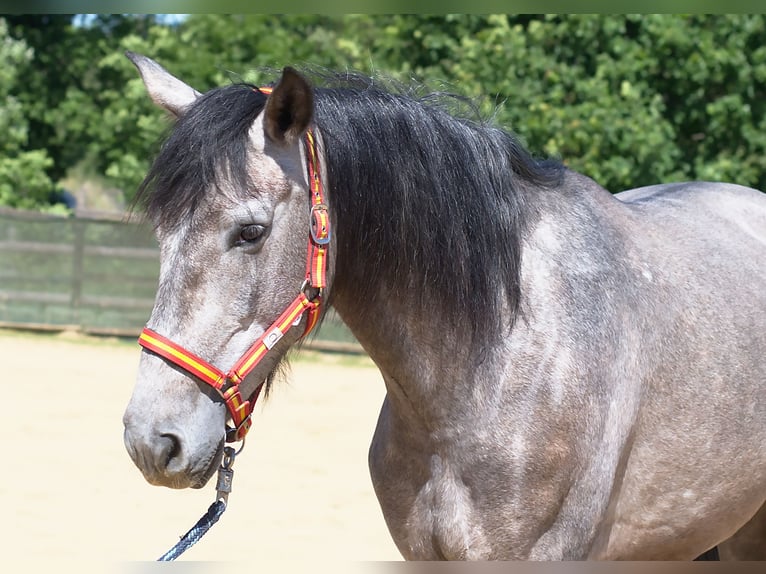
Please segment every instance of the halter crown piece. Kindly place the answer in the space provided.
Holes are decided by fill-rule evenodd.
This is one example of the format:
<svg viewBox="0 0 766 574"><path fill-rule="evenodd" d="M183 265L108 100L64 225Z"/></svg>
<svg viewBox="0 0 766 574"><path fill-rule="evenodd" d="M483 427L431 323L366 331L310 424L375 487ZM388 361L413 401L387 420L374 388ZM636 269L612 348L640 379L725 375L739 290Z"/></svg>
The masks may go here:
<svg viewBox="0 0 766 574"><path fill-rule="evenodd" d="M309 225L306 276L298 295L233 366L229 371L225 373L196 355L147 327L143 329L138 341L143 348L156 354L200 380L212 386L222 397L232 418L233 427L226 427L226 442L234 442L242 440L252 424L251 414L265 382L261 382L247 400L243 400L239 387L242 382L284 335L291 328L298 325L306 313L307 321L302 337L307 335L317 324L320 314L322 292L326 285L327 251L330 240L330 223L323 185L321 181L319 160L314 132L309 129L305 135L305 143L311 208ZM257 90L267 95L272 92L272 88L264 87Z"/></svg>

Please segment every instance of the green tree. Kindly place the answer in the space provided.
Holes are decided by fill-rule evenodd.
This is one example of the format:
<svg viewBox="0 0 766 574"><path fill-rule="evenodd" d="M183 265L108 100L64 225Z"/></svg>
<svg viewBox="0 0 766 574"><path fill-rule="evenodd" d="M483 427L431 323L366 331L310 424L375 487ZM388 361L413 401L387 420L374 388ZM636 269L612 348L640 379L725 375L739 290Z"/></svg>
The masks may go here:
<svg viewBox="0 0 766 574"><path fill-rule="evenodd" d="M8 15L9 28L13 36L32 48L32 57L20 64L18 74L25 78L24 89L19 92L18 99L23 108L29 127L28 149L45 149L52 160L46 167L46 175L53 181L58 181L76 166L85 164L88 171L108 175L113 158L132 148L141 147L143 156L148 155L149 138L158 136L157 131L139 134L134 122L127 122L130 110L123 101L117 108L111 104L121 98L126 83L135 76L129 65L115 66L110 64L117 55L122 53L122 38L133 35L145 35L157 23L154 15L99 15L77 26L72 15ZM112 177L112 182L121 185L135 185L137 173L129 180Z"/></svg>
<svg viewBox="0 0 766 574"><path fill-rule="evenodd" d="M151 57L201 91L241 79L256 84L274 79L283 65L362 71L408 83L415 79L436 90L456 92L476 101L485 117L516 132L534 153L559 156L571 167L590 176L612 191L663 181L687 179L726 180L766 189L766 102L766 18L762 15L362 15L257 15L193 14L176 26L151 15L101 15L74 26L71 15L9 16L11 35L32 50L32 56L18 57L9 76L14 86L15 113L25 119L13 126L26 126L26 138L13 140L18 151L38 154L39 171L55 182L82 161L132 197L163 135L173 122L148 100L138 75L124 55L126 48Z"/></svg>
<svg viewBox="0 0 766 574"><path fill-rule="evenodd" d="M28 149L29 124L25 117L23 106L16 95L21 89L23 80L18 71L32 59L33 51L22 41L15 40L9 37L7 24L4 19L0 19L0 204L20 208L37 208L49 204L49 197L54 188L53 183L45 172L54 164L44 149Z"/></svg>
<svg viewBox="0 0 766 574"><path fill-rule="evenodd" d="M764 15L571 15L392 15L374 20L357 17L358 25L346 32L345 43L367 47L373 61L403 78L414 76L480 100L485 114L519 134L534 152L559 156L574 169L586 173L612 191L664 181L687 179L725 180L766 189L766 101L766 36Z"/></svg>

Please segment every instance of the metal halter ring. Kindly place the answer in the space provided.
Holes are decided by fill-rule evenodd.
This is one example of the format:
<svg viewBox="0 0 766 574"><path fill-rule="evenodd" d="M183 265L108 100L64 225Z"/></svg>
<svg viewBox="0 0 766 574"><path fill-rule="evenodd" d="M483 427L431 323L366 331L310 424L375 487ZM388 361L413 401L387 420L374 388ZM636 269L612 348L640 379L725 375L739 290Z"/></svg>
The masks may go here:
<svg viewBox="0 0 766 574"><path fill-rule="evenodd" d="M322 288L312 286L309 278L304 280L301 286L300 291L302 293L306 296L308 300L312 302L321 296L322 292ZM317 292L313 296L309 296L308 291L309 287Z"/></svg>

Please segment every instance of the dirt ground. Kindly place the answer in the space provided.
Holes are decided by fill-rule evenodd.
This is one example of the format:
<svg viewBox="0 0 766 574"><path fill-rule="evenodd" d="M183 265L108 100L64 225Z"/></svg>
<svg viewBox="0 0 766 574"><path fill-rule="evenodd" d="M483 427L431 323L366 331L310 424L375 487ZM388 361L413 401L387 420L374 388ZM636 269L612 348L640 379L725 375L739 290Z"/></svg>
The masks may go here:
<svg viewBox="0 0 766 574"><path fill-rule="evenodd" d="M0 432L4 470L0 483L0 506L7 521L2 539L3 562L53 561L59 573L69 564L113 564L156 559L196 522L214 499L214 480L201 490L172 490L147 484L123 447L121 418L133 386L139 354L138 345L68 334L38 335L0 330L0 379L4 384L4 398L0 405ZM252 566L272 562L340 563L358 561L401 560L386 528L371 485L366 463L367 450L385 391L379 373L366 358L301 352L293 359L289 382L278 384L268 401L258 407L245 450L236 460L233 489L226 512L205 538L183 555L180 560L246 562Z"/></svg>

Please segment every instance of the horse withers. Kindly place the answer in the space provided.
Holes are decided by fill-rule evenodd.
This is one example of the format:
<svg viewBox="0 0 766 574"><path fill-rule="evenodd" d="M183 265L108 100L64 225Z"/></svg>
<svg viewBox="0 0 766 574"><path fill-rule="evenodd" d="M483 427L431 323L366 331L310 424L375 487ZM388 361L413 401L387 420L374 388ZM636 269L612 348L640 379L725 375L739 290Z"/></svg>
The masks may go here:
<svg viewBox="0 0 766 574"><path fill-rule="evenodd" d="M373 484L393 540L406 559L568 559L689 560L718 545L722 558L766 559L766 194L726 183L669 183L613 194L557 161L536 159L505 130L450 113L450 98L417 98L345 72L316 87L288 67L269 90L237 83L200 94L146 57L130 54L153 101L177 118L140 191L162 248L159 287L147 330L209 370L201 375L149 346L142 352L137 383L124 417L126 449L150 483L177 488L205 486L221 458L227 417L269 377L312 318L300 313L275 331L275 321L302 293L314 310L332 305L379 367L387 390L368 457ZM325 236L322 287L307 282L307 246L314 242L317 213L324 205L332 233ZM313 188L321 179L326 198L317 202Z"/></svg>

